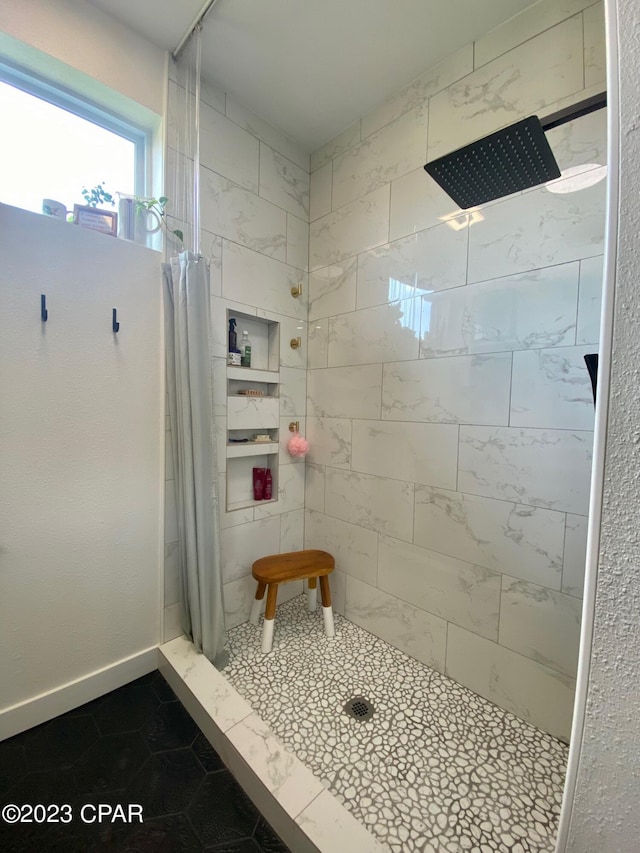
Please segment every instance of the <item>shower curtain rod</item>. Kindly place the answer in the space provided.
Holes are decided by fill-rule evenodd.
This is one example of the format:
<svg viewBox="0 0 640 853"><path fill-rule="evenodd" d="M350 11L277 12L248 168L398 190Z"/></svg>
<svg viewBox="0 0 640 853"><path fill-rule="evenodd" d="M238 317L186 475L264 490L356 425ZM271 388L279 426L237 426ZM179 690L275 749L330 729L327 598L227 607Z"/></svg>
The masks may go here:
<svg viewBox="0 0 640 853"><path fill-rule="evenodd" d="M201 25L208 14L219 0L208 0L203 5L198 13L190 25L185 34L176 48L172 53L174 60L178 59L180 53L199 25Z"/></svg>

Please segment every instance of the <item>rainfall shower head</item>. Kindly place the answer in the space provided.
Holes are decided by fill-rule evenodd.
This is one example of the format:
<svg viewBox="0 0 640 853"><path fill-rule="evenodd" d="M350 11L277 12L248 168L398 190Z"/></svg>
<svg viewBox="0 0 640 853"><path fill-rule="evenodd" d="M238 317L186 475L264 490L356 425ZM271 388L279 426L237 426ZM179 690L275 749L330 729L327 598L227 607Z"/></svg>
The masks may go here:
<svg viewBox="0 0 640 853"><path fill-rule="evenodd" d="M531 116L426 164L424 168L462 209L467 209L547 182L560 177L561 173L544 131L606 106L606 92L546 118L542 123L537 116Z"/></svg>

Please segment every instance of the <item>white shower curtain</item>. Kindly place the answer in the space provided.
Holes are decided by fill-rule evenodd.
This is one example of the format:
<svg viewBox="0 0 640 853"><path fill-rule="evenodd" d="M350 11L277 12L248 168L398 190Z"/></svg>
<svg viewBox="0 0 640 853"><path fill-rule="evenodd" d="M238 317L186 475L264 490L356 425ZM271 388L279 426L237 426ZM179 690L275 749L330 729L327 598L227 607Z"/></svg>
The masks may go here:
<svg viewBox="0 0 640 853"><path fill-rule="evenodd" d="M163 266L163 283L166 363L173 456L175 471L182 629L198 649L220 670L226 663L224 613L220 551L216 447L214 434L211 356L208 269L203 257L186 250Z"/></svg>

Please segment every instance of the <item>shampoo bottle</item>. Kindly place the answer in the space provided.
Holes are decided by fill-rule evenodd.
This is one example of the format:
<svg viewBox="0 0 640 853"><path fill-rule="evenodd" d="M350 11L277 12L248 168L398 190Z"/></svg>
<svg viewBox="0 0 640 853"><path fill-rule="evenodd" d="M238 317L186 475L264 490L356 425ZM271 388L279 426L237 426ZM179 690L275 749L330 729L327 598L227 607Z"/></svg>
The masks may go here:
<svg viewBox="0 0 640 853"><path fill-rule="evenodd" d="M237 334L235 329L237 322L235 318L230 318L229 321L228 344L228 364L231 365L240 366L241 362L241 354L237 344Z"/></svg>
<svg viewBox="0 0 640 853"><path fill-rule="evenodd" d="M254 500L259 501L264 499L265 473L265 469L263 468L253 467L253 484Z"/></svg>
<svg viewBox="0 0 640 853"><path fill-rule="evenodd" d="M264 483L264 495L263 493L264 500L272 500L272 477L271 470L267 468Z"/></svg>
<svg viewBox="0 0 640 853"><path fill-rule="evenodd" d="M242 332L242 338L240 346L241 358L241 366L246 367L251 367L251 345L248 334L246 330Z"/></svg>

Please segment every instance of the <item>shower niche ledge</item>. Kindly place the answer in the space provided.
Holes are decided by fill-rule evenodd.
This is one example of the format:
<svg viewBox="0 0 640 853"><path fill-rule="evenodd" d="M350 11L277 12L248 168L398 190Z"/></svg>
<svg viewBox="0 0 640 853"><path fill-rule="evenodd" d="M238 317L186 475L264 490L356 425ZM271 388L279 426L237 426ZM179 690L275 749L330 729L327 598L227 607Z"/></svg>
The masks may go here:
<svg viewBox="0 0 640 853"><path fill-rule="evenodd" d="M279 390L280 332L279 323L228 309L227 322L232 318L236 319L239 340L244 329L248 332L252 348L251 367L227 365L227 432L226 453L227 465L226 508L228 512L275 502L278 495L279 429ZM253 498L253 467L270 468L272 477L272 499L257 501Z"/></svg>

